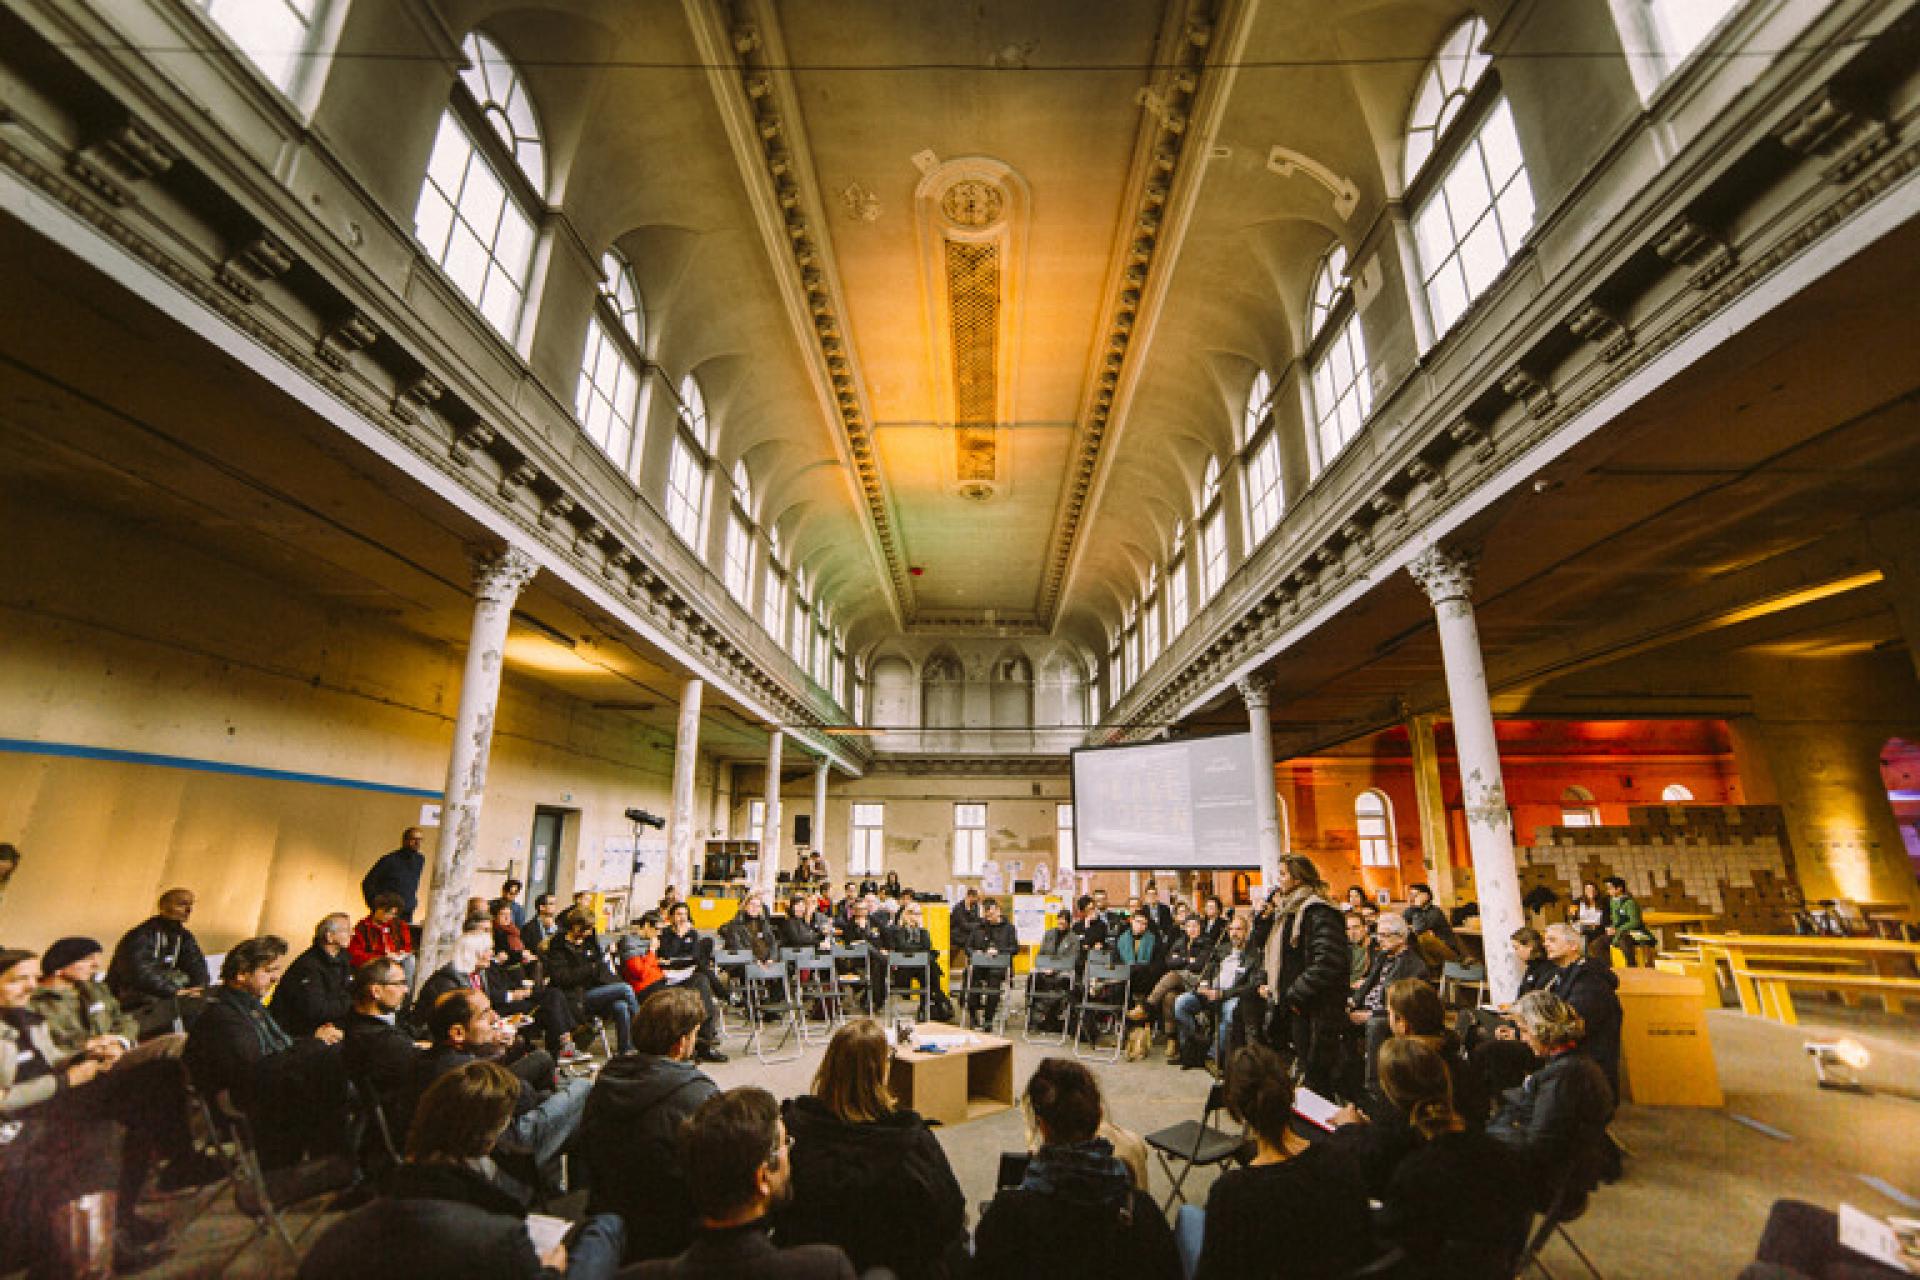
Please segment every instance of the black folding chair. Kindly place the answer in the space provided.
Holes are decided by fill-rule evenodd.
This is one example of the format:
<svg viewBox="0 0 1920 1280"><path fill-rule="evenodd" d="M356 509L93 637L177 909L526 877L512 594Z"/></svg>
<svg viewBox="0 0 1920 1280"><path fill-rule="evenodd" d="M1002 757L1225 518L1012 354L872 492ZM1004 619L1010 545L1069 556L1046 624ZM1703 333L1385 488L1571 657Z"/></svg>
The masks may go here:
<svg viewBox="0 0 1920 1280"><path fill-rule="evenodd" d="M1215 1128L1210 1121L1224 1107L1225 1089L1223 1082L1214 1082L1208 1091L1200 1120L1185 1120L1144 1136L1144 1141L1154 1152L1157 1160L1171 1183L1171 1190L1162 1211L1171 1214L1177 1203L1186 1203L1183 1188L1184 1182L1193 1169L1221 1164L1242 1152L1247 1145L1246 1137ZM1180 1166L1176 1173L1174 1161Z"/></svg>
<svg viewBox="0 0 1920 1280"><path fill-rule="evenodd" d="M873 1013L875 1006L869 944L863 941L843 946L835 945L831 951L841 992L843 1009L848 997L856 997L861 1006Z"/></svg>
<svg viewBox="0 0 1920 1280"><path fill-rule="evenodd" d="M1125 1015L1130 1003L1131 967L1115 958L1096 955L1089 958L1084 975L1084 984L1074 1018L1074 1056L1118 1062L1124 1047L1126 1025ZM1101 1047L1099 1042L1104 1038L1103 1023L1109 1023L1113 1041L1110 1051Z"/></svg>
<svg viewBox="0 0 1920 1280"><path fill-rule="evenodd" d="M803 1042L813 1035L830 1036L835 1028L846 1020L833 958L830 954L815 951L798 954L791 964L792 981L801 1016L800 1026Z"/></svg>
<svg viewBox="0 0 1920 1280"><path fill-rule="evenodd" d="M1577 1198L1572 1192L1572 1175L1563 1175L1549 1202L1549 1207L1532 1230L1514 1275L1522 1275L1530 1265L1549 1280L1555 1280L1554 1274L1540 1258L1541 1252L1556 1234L1579 1260L1592 1280L1606 1280L1595 1264L1573 1239L1566 1226L1584 1209L1583 1205L1579 1211L1570 1211L1570 1206Z"/></svg>
<svg viewBox="0 0 1920 1280"><path fill-rule="evenodd" d="M901 996L902 979L918 978L918 992L914 1007L918 1010L916 1020L923 1023L929 1019L931 1006L931 971L927 955L923 953L906 955L890 951L887 955L887 990L883 1006L890 1017L896 1009Z"/></svg>
<svg viewBox="0 0 1920 1280"><path fill-rule="evenodd" d="M720 1034L723 1039L734 1034L751 1035L752 1026L734 1026L728 1014L737 1010L743 1015L746 1008L746 986L742 974L756 962L751 951L716 949L713 954L713 967L715 976L728 979L726 989L715 988L721 1016Z"/></svg>
<svg viewBox="0 0 1920 1280"><path fill-rule="evenodd" d="M764 965L750 963L744 974L748 1018L752 1028L747 1046L763 1065L796 1060L804 1053L804 1031L786 967L778 962ZM784 1029L780 1040L769 1053L765 1043L768 1027L776 1022ZM789 1055L780 1052L790 1041L794 1047Z"/></svg>
<svg viewBox="0 0 1920 1280"><path fill-rule="evenodd" d="M961 994L967 1025L972 1028L980 1022L977 1012L983 1005L992 1011L986 1018L986 1030L998 1034L1003 1031L1007 1021L1012 993L1012 957L1008 955L990 955L984 952L973 951L968 953L967 969Z"/></svg>
<svg viewBox="0 0 1920 1280"><path fill-rule="evenodd" d="M1073 962L1062 957L1036 954L1025 985L1022 1039L1028 1043L1050 1045L1064 1044L1068 1035L1075 969ZM1060 1017L1059 1033L1033 1032L1036 1011L1044 1014L1055 1009ZM1048 988L1043 988L1039 981L1043 975L1049 979Z"/></svg>

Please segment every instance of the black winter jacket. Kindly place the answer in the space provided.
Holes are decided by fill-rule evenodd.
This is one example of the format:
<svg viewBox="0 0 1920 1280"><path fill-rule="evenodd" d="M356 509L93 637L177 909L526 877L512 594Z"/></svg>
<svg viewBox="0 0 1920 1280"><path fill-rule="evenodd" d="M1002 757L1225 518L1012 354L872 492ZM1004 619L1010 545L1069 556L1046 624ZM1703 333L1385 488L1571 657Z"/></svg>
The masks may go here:
<svg viewBox="0 0 1920 1280"><path fill-rule="evenodd" d="M760 916L749 919L743 912L722 925L719 931L720 944L727 950L752 952L757 962L764 963L777 956L779 943L769 920L764 911Z"/></svg>
<svg viewBox="0 0 1920 1280"><path fill-rule="evenodd" d="M116 947L106 975L106 983L125 1008L138 1009L188 988L205 988L210 984L207 962L192 932L184 925L157 914L124 935Z"/></svg>
<svg viewBox="0 0 1920 1280"><path fill-rule="evenodd" d="M344 951L329 956L322 947L315 944L291 963L272 996L270 1012L291 1037L309 1036L319 1027L326 1024L342 1027L352 1008L350 985L352 973L349 959Z"/></svg>
<svg viewBox="0 0 1920 1280"><path fill-rule="evenodd" d="M363 878L361 888L368 910L372 912L375 899L383 893L391 893L401 899L400 921L410 922L417 907L418 892L425 861L424 853L412 851L403 846L384 855L376 861Z"/></svg>
<svg viewBox="0 0 1920 1280"><path fill-rule="evenodd" d="M963 1258L967 1239L965 1198L939 1143L917 1113L902 1110L869 1124L850 1124L837 1119L817 1097L803 1094L785 1104L787 1130L792 1138L792 1200L775 1214L775 1228L782 1245L825 1243L841 1246L861 1273L872 1267L888 1267L902 1280L937 1280L957 1273L952 1264Z"/></svg>
<svg viewBox="0 0 1920 1280"><path fill-rule="evenodd" d="M1064 1168L1054 1160L1055 1148L1045 1147L1034 1157L1021 1187L1000 1190L984 1214L976 1232L973 1280L1132 1280L1180 1280L1181 1266L1170 1228L1150 1196L1132 1187L1130 1178L1103 1139L1062 1150L1083 1155ZM1107 1150L1109 1166L1101 1168L1083 1154L1096 1145Z"/></svg>
<svg viewBox="0 0 1920 1280"><path fill-rule="evenodd" d="M1376 954L1368 975L1361 985L1352 992L1351 1002L1355 1008L1368 1008L1378 1017L1385 1017L1385 999L1387 990L1394 982L1408 978L1426 979L1431 975L1424 959L1416 948L1411 943L1394 956L1381 951Z"/></svg>
<svg viewBox="0 0 1920 1280"><path fill-rule="evenodd" d="M804 921L789 915L778 918L775 927L775 937L782 948L816 949L823 935L812 919Z"/></svg>
<svg viewBox="0 0 1920 1280"><path fill-rule="evenodd" d="M326 1229L298 1269L299 1280L338 1280L374 1265L381 1274L419 1278L457 1276L464 1280L529 1280L557 1274L542 1267L525 1224L526 1204L514 1193L465 1166L404 1164L392 1172L385 1194Z"/></svg>
<svg viewBox="0 0 1920 1280"><path fill-rule="evenodd" d="M1312 1017L1327 1018L1339 1016L1349 991L1350 960L1343 913L1331 905L1315 898L1275 927L1281 929L1278 972L1271 975L1277 1001L1289 1009Z"/></svg>
<svg viewBox="0 0 1920 1280"><path fill-rule="evenodd" d="M1551 1057L1520 1086L1505 1093L1499 1113L1488 1126L1486 1133L1517 1151L1536 1190L1535 1209L1545 1210L1553 1193L1565 1184L1563 1207L1576 1214L1584 1205L1586 1196L1598 1183L1608 1161L1606 1127L1614 1110L1614 1097L1601 1067L1577 1047Z"/></svg>
<svg viewBox="0 0 1920 1280"><path fill-rule="evenodd" d="M980 951L995 950L1003 956L1016 954L1021 949L1016 928L1010 921L1003 920L997 924L982 923L975 927L967 944L967 949Z"/></svg>
<svg viewBox="0 0 1920 1280"><path fill-rule="evenodd" d="M366 1014L350 1012L343 1026L342 1057L350 1080L370 1087L387 1112L390 1125L397 1120L398 1104L407 1089L414 1060L421 1052L408 1032L394 1023ZM404 1134L394 1134L397 1143L404 1138Z"/></svg>
<svg viewBox="0 0 1920 1280"><path fill-rule="evenodd" d="M694 1237L693 1213L679 1165L677 1146L681 1124L719 1088L693 1064L651 1055L629 1054L616 1057L602 1070L590 1091L578 1138L590 1174L590 1213L619 1213L628 1226L626 1261L671 1257L687 1247Z"/></svg>
<svg viewBox="0 0 1920 1280"><path fill-rule="evenodd" d="M1610 1088L1617 1094L1623 1011L1617 992L1619 983L1618 975L1608 966L1583 958L1561 968L1546 988L1579 1012L1587 1028L1579 1048L1597 1063L1605 1074Z"/></svg>
<svg viewBox="0 0 1920 1280"><path fill-rule="evenodd" d="M820 1244L777 1249L769 1237L768 1220L764 1218L735 1228L701 1230L691 1246L677 1258L648 1261L620 1272L619 1280L855 1280L856 1274L841 1250Z"/></svg>

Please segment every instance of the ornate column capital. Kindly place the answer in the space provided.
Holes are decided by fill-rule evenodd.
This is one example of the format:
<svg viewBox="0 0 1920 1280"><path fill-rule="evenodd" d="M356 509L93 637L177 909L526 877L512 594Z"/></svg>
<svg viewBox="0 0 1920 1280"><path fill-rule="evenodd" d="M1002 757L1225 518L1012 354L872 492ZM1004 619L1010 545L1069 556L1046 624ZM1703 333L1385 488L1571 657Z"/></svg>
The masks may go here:
<svg viewBox="0 0 1920 1280"><path fill-rule="evenodd" d="M1265 676L1256 674L1243 677L1235 682L1235 687L1249 710L1268 708L1272 681Z"/></svg>
<svg viewBox="0 0 1920 1280"><path fill-rule="evenodd" d="M1436 607L1450 600L1465 600L1471 597L1477 558L1473 551L1451 550L1436 546L1416 557L1408 566L1408 571Z"/></svg>
<svg viewBox="0 0 1920 1280"><path fill-rule="evenodd" d="M511 605L538 570L538 566L530 555L516 547L509 546L503 549L483 548L470 549L475 594L483 600Z"/></svg>

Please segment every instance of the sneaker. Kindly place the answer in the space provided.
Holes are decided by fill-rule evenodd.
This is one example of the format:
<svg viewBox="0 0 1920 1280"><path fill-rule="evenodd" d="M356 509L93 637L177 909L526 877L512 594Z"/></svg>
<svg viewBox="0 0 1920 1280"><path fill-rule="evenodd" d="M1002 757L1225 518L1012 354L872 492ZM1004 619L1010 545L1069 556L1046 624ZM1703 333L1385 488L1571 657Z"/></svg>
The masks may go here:
<svg viewBox="0 0 1920 1280"><path fill-rule="evenodd" d="M698 1046L695 1052L695 1060L699 1062L717 1064L729 1061L729 1057L712 1046Z"/></svg>
<svg viewBox="0 0 1920 1280"><path fill-rule="evenodd" d="M577 1046L570 1042L565 1044L557 1058L557 1063L563 1066L579 1063L590 1059L590 1055L581 1051Z"/></svg>

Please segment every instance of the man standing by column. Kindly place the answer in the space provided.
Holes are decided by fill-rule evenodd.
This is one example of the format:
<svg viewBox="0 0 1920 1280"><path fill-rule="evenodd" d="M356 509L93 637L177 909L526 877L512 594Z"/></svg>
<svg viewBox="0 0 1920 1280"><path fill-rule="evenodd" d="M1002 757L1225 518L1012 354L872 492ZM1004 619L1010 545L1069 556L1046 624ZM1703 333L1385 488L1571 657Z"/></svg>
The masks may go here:
<svg viewBox="0 0 1920 1280"><path fill-rule="evenodd" d="M364 876L361 886L363 897L370 913L375 909L376 900L383 894L391 894L400 899L399 923L411 926L417 903L420 882L425 863L423 849L425 832L419 827L408 827L402 834L400 846L379 858Z"/></svg>

